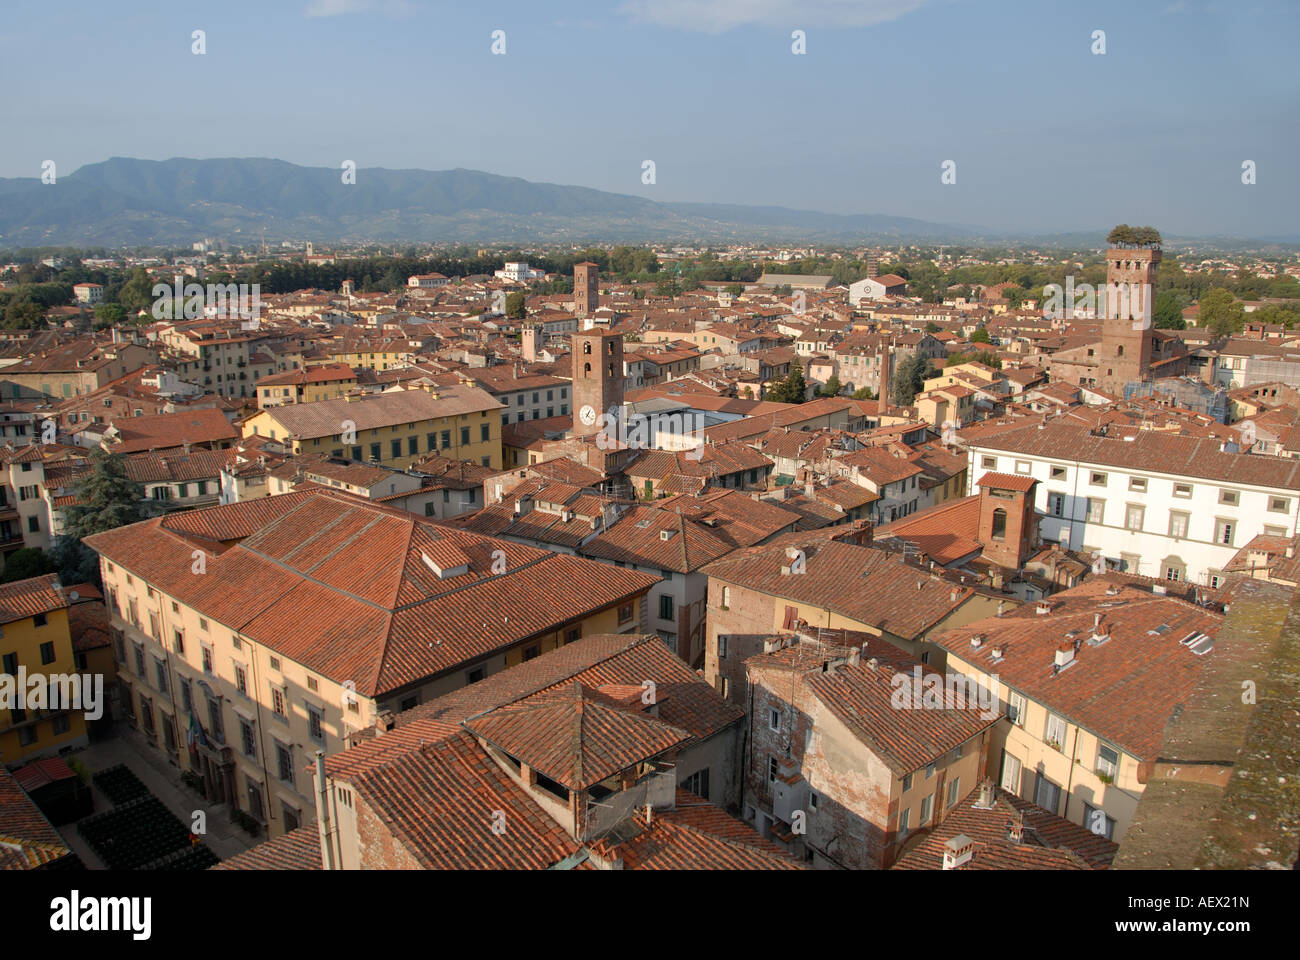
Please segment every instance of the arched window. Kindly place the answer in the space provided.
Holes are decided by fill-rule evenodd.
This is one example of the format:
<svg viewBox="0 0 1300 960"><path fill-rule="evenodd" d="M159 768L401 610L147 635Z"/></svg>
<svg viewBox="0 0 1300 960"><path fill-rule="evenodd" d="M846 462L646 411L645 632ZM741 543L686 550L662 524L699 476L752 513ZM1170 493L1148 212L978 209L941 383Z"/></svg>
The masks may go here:
<svg viewBox="0 0 1300 960"><path fill-rule="evenodd" d="M592 367L590 363L584 363L584 376L590 376Z"/></svg>
<svg viewBox="0 0 1300 960"><path fill-rule="evenodd" d="M1006 511L1001 508L996 508L993 513L992 524L992 538L995 540L1004 540L1006 535L1007 515Z"/></svg>
<svg viewBox="0 0 1300 960"><path fill-rule="evenodd" d="M584 354L591 355L591 343L588 341L583 343L583 350Z"/></svg>

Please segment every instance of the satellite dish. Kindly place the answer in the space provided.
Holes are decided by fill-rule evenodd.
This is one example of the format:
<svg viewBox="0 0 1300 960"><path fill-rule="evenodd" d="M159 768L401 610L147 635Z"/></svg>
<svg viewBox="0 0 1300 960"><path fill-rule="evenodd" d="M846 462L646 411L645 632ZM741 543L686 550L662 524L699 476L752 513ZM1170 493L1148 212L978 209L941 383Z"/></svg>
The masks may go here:
<svg viewBox="0 0 1300 960"><path fill-rule="evenodd" d="M79 594L74 590L69 592L69 598L71 602L75 602L79 600Z"/></svg>

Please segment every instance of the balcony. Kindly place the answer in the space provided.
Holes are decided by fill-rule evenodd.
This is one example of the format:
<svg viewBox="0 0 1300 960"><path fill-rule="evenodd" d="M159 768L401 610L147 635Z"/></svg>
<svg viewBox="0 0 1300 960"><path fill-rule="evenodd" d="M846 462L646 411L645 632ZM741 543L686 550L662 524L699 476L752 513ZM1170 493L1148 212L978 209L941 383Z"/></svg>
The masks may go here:
<svg viewBox="0 0 1300 960"><path fill-rule="evenodd" d="M638 810L648 805L656 809L671 809L675 804L676 772L673 767L647 773L626 790L608 795L600 800L588 799L587 804L584 840L596 838L611 830L620 823L636 815Z"/></svg>

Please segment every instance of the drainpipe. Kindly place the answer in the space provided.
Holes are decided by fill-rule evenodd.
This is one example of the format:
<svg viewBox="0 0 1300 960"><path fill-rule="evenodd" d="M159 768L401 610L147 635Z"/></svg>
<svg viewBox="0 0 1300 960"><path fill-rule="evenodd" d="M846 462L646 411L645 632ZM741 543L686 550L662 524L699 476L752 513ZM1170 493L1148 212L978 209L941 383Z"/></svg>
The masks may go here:
<svg viewBox="0 0 1300 960"><path fill-rule="evenodd" d="M1070 759L1069 772L1065 788L1064 807L1061 815L1063 819L1068 819L1068 810L1070 801L1073 773L1077 757L1077 750L1080 727L1076 722L1075 727L1075 734L1072 743L1072 750Z"/></svg>
<svg viewBox="0 0 1300 960"><path fill-rule="evenodd" d="M324 753L321 749L315 752L316 764L317 792L317 816L322 856L322 867L327 870L335 870L334 851L330 835L331 829L330 822L328 788L325 774Z"/></svg>

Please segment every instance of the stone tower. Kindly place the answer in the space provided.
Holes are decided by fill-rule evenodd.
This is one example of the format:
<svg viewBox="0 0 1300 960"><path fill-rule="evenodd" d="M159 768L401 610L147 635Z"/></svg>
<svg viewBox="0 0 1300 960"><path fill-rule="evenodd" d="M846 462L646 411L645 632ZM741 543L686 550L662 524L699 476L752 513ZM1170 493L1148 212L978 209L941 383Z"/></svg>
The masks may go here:
<svg viewBox="0 0 1300 960"><path fill-rule="evenodd" d="M572 334L573 374L573 427L575 436L595 435L600 429L599 417L613 406L621 408L624 394L623 341L621 334L593 330Z"/></svg>
<svg viewBox="0 0 1300 960"><path fill-rule="evenodd" d="M536 361L543 342L543 328L540 324L525 323L521 330L521 354L523 361L532 362Z"/></svg>
<svg viewBox="0 0 1300 960"><path fill-rule="evenodd" d="M591 262L575 263L574 275L575 315L580 318L590 317L599 306L598 281L598 264Z"/></svg>
<svg viewBox="0 0 1300 960"><path fill-rule="evenodd" d="M1025 476L988 473L979 480L980 509L978 539L983 548L983 559L1013 571L1019 569L1033 552L1037 527L1034 503L1036 480Z"/></svg>
<svg viewBox="0 0 1300 960"><path fill-rule="evenodd" d="M1146 246L1137 248L1114 247L1107 251L1107 281L1104 312L1098 311L1102 319L1102 340L1099 353L1099 383L1113 387L1149 377L1154 337L1151 319L1157 270L1161 257L1159 248Z"/></svg>

